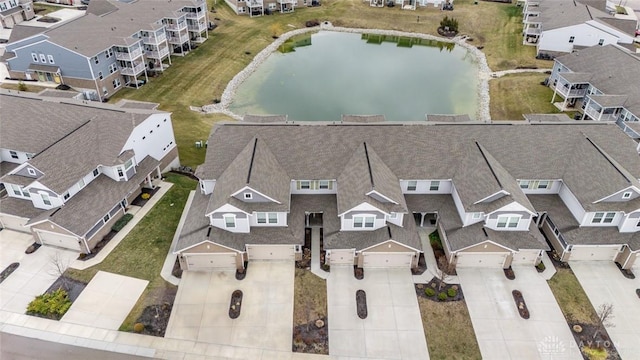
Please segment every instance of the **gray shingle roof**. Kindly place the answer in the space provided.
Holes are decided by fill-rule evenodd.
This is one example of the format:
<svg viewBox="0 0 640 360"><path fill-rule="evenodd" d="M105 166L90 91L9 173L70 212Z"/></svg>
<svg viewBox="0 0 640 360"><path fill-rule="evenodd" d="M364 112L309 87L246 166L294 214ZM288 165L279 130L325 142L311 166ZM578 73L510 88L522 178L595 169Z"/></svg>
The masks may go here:
<svg viewBox="0 0 640 360"><path fill-rule="evenodd" d="M45 212L45 210L36 208L33 205L32 201L24 199L20 199L12 197L5 197L0 199L0 212L4 214L8 214L29 219L40 215Z"/></svg>
<svg viewBox="0 0 640 360"><path fill-rule="evenodd" d="M575 121L563 112L558 114L523 114L524 119L531 123L546 123L565 122L569 122L573 123Z"/></svg>
<svg viewBox="0 0 640 360"><path fill-rule="evenodd" d="M470 116L465 114L461 115L437 114L426 114L426 120L430 122L445 123L462 123L477 122L477 120L471 120Z"/></svg>
<svg viewBox="0 0 640 360"><path fill-rule="evenodd" d="M398 179L379 157L371 146L367 146L366 142L358 145L342 173L338 176L337 180L339 185L337 191L337 205L338 213L341 214L364 202L366 202L386 212L406 212L406 207ZM375 191L395 202L396 204L380 200L368 195L371 191Z"/></svg>
<svg viewBox="0 0 640 360"><path fill-rule="evenodd" d="M199 190L195 190L191 205L188 210L179 239L176 243L173 249L174 252L178 252L208 239L207 235L210 224L209 222L209 218L205 215L209 199L209 195L204 195Z"/></svg>
<svg viewBox="0 0 640 360"><path fill-rule="evenodd" d="M342 114L341 121L344 123L374 123L385 122L386 120L385 115L346 115Z"/></svg>
<svg viewBox="0 0 640 360"><path fill-rule="evenodd" d="M145 120L149 115L159 112L146 110L123 110L115 107L72 100L65 102L47 101L26 95L14 96L0 92L0 140L4 147L36 154L28 162L45 174L38 180L54 192L61 194L82 177L88 174L99 165L110 166L121 163L127 160L120 157L123 148L130 135L133 128ZM23 136L24 129L29 129L29 136ZM45 120L41 114L48 114Z"/></svg>
<svg viewBox="0 0 640 360"><path fill-rule="evenodd" d="M43 215L30 219L29 224L35 223L44 220L48 220L80 236L84 235L107 213L117 204L138 188L148 174L158 167L160 162L148 156L141 161L136 169L136 174L128 181L115 181L105 175L100 175L90 183L80 192L74 196L62 207L49 211Z"/></svg>
<svg viewBox="0 0 640 360"><path fill-rule="evenodd" d="M603 244L627 244L634 250L640 250L640 232L636 233L622 233L618 231L617 227L581 227L558 195L531 195L530 199L538 211L546 211L549 217L559 230L565 240L569 244L582 244L586 245Z"/></svg>
<svg viewBox="0 0 640 360"><path fill-rule="evenodd" d="M243 121L249 123L286 123L287 119L287 115L259 115L247 114L243 116Z"/></svg>
<svg viewBox="0 0 640 360"><path fill-rule="evenodd" d="M429 126L424 125L244 125L237 123L216 126L209 140L206 162L198 168L196 175L202 179L217 179L249 142L256 136L268 143L270 150L291 179L337 179L347 166L347 162L353 157L354 149L365 141L398 179L454 179L457 188L459 181L468 182L460 185L464 190L465 206L498 192L500 188L474 142L480 143L504 168L515 179L559 179L568 177L570 190L580 199L595 201L625 187L618 172L596 148L585 140L585 135L635 178L640 178L640 159L636 151L637 144L614 124L577 122L570 124L532 124L510 125L506 124L448 125ZM592 210L611 207L612 203L582 204ZM587 167L575 167L574 153ZM633 206L640 204L635 200L627 203ZM600 171L588 170L596 168Z"/></svg>
<svg viewBox="0 0 640 360"><path fill-rule="evenodd" d="M288 211L290 204L290 183L291 179L279 164L277 159L270 150L265 140L256 138L250 140L229 167L224 171L216 182L216 186L207 209L207 213L211 213L223 205L228 203L246 212L261 211ZM235 193L246 186L278 202L246 202L230 196Z"/></svg>
<svg viewBox="0 0 640 360"><path fill-rule="evenodd" d="M556 58L556 61L562 64L574 72L590 73L592 76L589 80L590 83L606 95L626 95L628 98L623 106L629 110L637 116L640 116L640 72L640 57L634 55L625 50L613 45L608 45L604 46L596 46L583 49L579 51ZM565 76L564 72L560 75Z"/></svg>
<svg viewBox="0 0 640 360"><path fill-rule="evenodd" d="M628 96L624 95L591 95L590 98L597 103L603 107L620 107L624 105L628 99Z"/></svg>

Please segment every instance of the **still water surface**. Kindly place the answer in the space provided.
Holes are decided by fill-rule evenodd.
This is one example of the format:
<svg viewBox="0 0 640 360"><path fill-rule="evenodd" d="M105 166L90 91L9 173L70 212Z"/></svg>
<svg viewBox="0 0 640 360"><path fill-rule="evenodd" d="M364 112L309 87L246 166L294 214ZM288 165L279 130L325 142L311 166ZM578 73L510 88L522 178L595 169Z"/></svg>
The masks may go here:
<svg viewBox="0 0 640 360"><path fill-rule="evenodd" d="M477 106L477 68L474 57L463 48L452 44L415 38L322 31L314 34L292 39L274 53L238 88L233 102L230 107L236 114L287 114L290 120L307 121L331 121L340 120L342 114L384 114L387 120L396 121L424 120L426 114L468 114L474 119Z"/></svg>

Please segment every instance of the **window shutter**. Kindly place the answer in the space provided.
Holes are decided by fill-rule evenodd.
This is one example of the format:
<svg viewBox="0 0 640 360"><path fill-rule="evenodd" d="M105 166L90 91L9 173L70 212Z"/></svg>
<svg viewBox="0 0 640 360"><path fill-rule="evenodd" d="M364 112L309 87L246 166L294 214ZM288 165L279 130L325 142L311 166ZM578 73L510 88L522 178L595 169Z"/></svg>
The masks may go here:
<svg viewBox="0 0 640 360"><path fill-rule="evenodd" d="M301 181L296 181L297 190L300 190L301 188Z"/></svg>
<svg viewBox="0 0 640 360"><path fill-rule="evenodd" d="M318 181L316 180L315 180L310 183L312 183L310 187L311 187L312 190L317 190L319 187Z"/></svg>
<svg viewBox="0 0 640 360"><path fill-rule="evenodd" d="M328 189L330 189L331 191L332 187L333 181L329 181L328 185Z"/></svg>

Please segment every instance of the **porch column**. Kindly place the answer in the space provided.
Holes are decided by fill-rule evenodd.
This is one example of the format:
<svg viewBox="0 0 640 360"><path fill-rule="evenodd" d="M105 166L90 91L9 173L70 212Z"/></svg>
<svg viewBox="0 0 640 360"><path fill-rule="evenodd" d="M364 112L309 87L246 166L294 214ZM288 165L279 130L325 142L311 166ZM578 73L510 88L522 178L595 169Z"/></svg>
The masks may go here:
<svg viewBox="0 0 640 360"><path fill-rule="evenodd" d="M600 121L602 117L604 111L604 107L603 109L602 107L598 115L598 119L596 120Z"/></svg>
<svg viewBox="0 0 640 360"><path fill-rule="evenodd" d="M585 107L583 111L583 115L581 119L582 120L584 120L586 117L586 112L589 107L590 102L590 98L588 98L587 103L586 102Z"/></svg>
<svg viewBox="0 0 640 360"><path fill-rule="evenodd" d="M566 111L566 106L568 97L564 99L561 109L561 111L564 111L562 112Z"/></svg>
<svg viewBox="0 0 640 360"><path fill-rule="evenodd" d="M553 96L551 102L553 105L556 95L556 88L557 87L553 86Z"/></svg>
<svg viewBox="0 0 640 360"><path fill-rule="evenodd" d="M162 178L161 173L161 171L159 165L156 169L157 175L160 180Z"/></svg>
<svg viewBox="0 0 640 360"><path fill-rule="evenodd" d="M421 214L421 218L420 227L424 227L424 221L426 214L427 213L419 213Z"/></svg>
<svg viewBox="0 0 640 360"><path fill-rule="evenodd" d="M147 186L148 186L153 189L153 185L151 180L151 176L149 175L147 175L145 179L147 184Z"/></svg>

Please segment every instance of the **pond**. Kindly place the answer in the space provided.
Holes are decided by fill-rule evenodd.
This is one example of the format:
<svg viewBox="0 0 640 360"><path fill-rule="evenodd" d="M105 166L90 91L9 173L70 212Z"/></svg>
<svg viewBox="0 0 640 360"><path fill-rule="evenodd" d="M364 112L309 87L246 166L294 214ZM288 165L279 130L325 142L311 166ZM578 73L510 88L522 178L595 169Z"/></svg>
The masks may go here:
<svg viewBox="0 0 640 360"><path fill-rule="evenodd" d="M308 121L339 121L342 114L384 114L387 120L394 121L425 120L425 114L468 114L475 119L478 100L478 70L475 58L465 49L450 43L414 38L394 36L322 31L290 39L268 58L238 88L229 109L238 115L251 114L288 114L289 120Z"/></svg>

